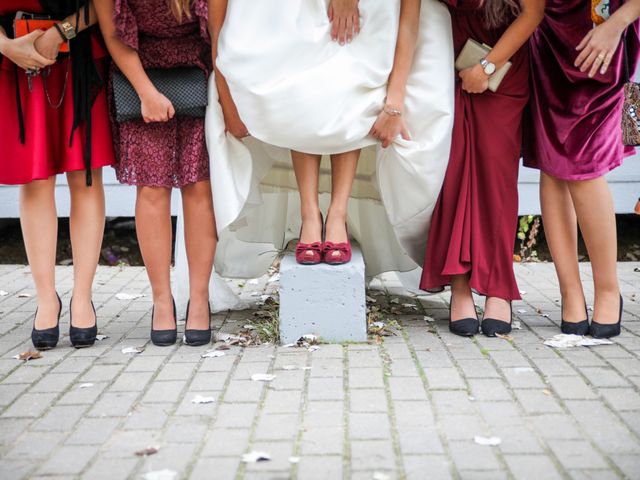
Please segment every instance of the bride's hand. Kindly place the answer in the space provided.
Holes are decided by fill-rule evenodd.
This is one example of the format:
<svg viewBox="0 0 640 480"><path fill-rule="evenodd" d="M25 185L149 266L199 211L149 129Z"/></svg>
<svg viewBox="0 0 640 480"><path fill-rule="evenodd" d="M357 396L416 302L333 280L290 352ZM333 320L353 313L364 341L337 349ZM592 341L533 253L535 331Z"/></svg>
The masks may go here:
<svg viewBox="0 0 640 480"><path fill-rule="evenodd" d="M383 110L379 115L370 132L373 137L381 141L383 149L389 147L397 137L400 134L404 140L411 140L409 132L403 117L402 115L391 115Z"/></svg>
<svg viewBox="0 0 640 480"><path fill-rule="evenodd" d="M221 98L220 103L222 108L225 126L225 131L239 139L249 136L249 133L247 128L241 119L236 106L232 99L227 99Z"/></svg>
<svg viewBox="0 0 640 480"><path fill-rule="evenodd" d="M576 59L574 65L579 68L581 72L589 71L589 77L593 77L598 71L602 76L606 73L615 52L618 47L623 31L613 22L610 19L589 31L576 48L580 53Z"/></svg>
<svg viewBox="0 0 640 480"><path fill-rule="evenodd" d="M358 4L358 0L331 0L329 6L328 12L329 20L332 22L331 37L333 41L338 41L340 45L351 42L354 37L360 32L360 20Z"/></svg>

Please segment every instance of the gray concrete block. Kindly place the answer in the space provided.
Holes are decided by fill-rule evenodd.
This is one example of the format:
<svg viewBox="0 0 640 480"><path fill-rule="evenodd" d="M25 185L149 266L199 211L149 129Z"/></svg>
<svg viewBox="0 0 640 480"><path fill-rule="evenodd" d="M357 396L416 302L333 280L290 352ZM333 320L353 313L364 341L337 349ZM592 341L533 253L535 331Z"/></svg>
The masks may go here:
<svg viewBox="0 0 640 480"><path fill-rule="evenodd" d="M283 258L280 269L280 335L283 343L292 343L305 334L315 334L328 342L339 342L350 341L363 342L367 340L365 288L365 268L362 253L358 248L354 248L352 259L348 264L337 266L322 264L311 266L298 264L293 255L288 255Z"/></svg>

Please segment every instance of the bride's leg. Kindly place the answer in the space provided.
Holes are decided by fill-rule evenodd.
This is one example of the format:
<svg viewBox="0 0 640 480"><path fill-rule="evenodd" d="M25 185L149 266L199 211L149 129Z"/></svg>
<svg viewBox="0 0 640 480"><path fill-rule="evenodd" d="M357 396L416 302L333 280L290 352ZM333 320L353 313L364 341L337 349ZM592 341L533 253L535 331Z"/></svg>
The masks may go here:
<svg viewBox="0 0 640 480"><path fill-rule="evenodd" d="M322 224L320 214L318 195L318 190L319 172L321 157L318 155L308 154L292 151L292 160L300 195L302 223L302 229L300 237L300 242L310 244L316 242L322 241Z"/></svg>
<svg viewBox="0 0 640 480"><path fill-rule="evenodd" d="M342 243L348 241L348 235L346 229L347 214L348 204L356 171L360 150L353 151L340 154L332 155L331 159L332 169L332 191L331 202L327 216L326 225L326 240L335 243Z"/></svg>

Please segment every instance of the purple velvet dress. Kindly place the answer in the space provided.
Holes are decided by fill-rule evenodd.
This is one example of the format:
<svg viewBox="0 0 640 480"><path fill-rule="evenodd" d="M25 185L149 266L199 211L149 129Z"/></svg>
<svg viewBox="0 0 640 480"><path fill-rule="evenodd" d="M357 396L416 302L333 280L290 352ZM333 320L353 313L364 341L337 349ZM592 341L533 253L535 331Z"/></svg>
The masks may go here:
<svg viewBox="0 0 640 480"><path fill-rule="evenodd" d="M585 0L547 0L545 18L531 40L531 106L525 135L524 164L563 180L584 180L600 177L621 164L624 157L634 153L634 149L622 145L621 120L623 101L623 86L626 81L622 42L613 57L610 68L605 75L598 74L593 78L588 78L588 72L582 73L573 64L578 54L575 48L586 34L593 28L591 9L592 2ZM632 72L635 71L639 47L637 22L628 29L628 41ZM622 0L610 0L609 5L611 14L622 5Z"/></svg>
<svg viewBox="0 0 640 480"><path fill-rule="evenodd" d="M166 122L157 122L146 124L142 120L117 123L112 119L116 157L116 174L121 183L143 186L166 187L181 187L200 181L209 179L209 163L204 134L204 118L176 117ZM211 51L207 29L207 0L192 1L191 18L185 17L180 24L171 13L166 0L115 0L114 20L117 34L120 40L137 51L145 68L167 68L187 66L197 66L209 74L211 70Z"/></svg>

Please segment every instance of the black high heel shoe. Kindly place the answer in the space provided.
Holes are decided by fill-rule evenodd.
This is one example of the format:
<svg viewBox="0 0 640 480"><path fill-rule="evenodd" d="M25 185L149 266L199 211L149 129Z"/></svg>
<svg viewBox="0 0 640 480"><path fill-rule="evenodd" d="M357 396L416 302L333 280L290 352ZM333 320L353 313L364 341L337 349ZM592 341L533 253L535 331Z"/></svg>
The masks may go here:
<svg viewBox="0 0 640 480"><path fill-rule="evenodd" d="M164 330L155 330L153 327L153 320L154 316L155 306L152 308L152 312L151 319L152 320L150 336L152 343L157 346L169 346L175 344L177 340L177 321L175 300L173 300L173 311L174 321L176 326L172 329Z"/></svg>
<svg viewBox="0 0 640 480"><path fill-rule="evenodd" d="M585 308L586 320L581 321L577 322L568 322L564 320L564 316L563 303L561 303L561 332L565 334L570 334L584 336L588 334L590 328L589 324L589 320L588 309L585 303Z"/></svg>
<svg viewBox="0 0 640 480"><path fill-rule="evenodd" d="M451 307L453 299L453 293L452 295L449 307L449 328L450 332L456 335L460 336L469 337L473 336L478 333L480 325L479 321L476 313L476 318L465 318L454 321L452 321L451 316ZM474 304L474 310L475 308L475 302Z"/></svg>
<svg viewBox="0 0 640 480"><path fill-rule="evenodd" d="M56 294L59 304L59 310L57 318L57 323L55 327L40 330L35 328L35 318L37 315L37 308L34 318L34 323L31 335L32 343L37 350L48 350L56 347L59 339L59 324L62 308L62 302L57 292Z"/></svg>
<svg viewBox="0 0 640 480"><path fill-rule="evenodd" d="M623 299L620 294L620 301L619 318L617 324L602 324L597 322L593 320L590 327L589 332L592 337L601 339L604 338L609 338L620 335L621 331L621 324L623 309Z"/></svg>
<svg viewBox="0 0 640 480"><path fill-rule="evenodd" d="M73 326L72 319L72 302L73 298L71 298L69 308L70 325L69 332L69 337L72 345L76 348L86 348L94 345L97 334L97 316L95 306L91 300L91 305L93 310L95 321L93 327L81 328Z"/></svg>
<svg viewBox="0 0 640 480"><path fill-rule="evenodd" d="M488 337L495 337L498 335L505 335L509 334L512 330L511 320L513 316L512 309L512 304L513 303L509 302L510 310L510 321L508 322L501 320L490 318L483 318L481 325L481 329L484 335Z"/></svg>
<svg viewBox="0 0 640 480"><path fill-rule="evenodd" d="M185 329L183 340L183 343L190 346L200 346L208 344L211 342L212 332L211 327L209 321L209 326L207 330ZM189 314L190 300L187 305L186 313L185 328L188 324ZM208 303L209 320L211 316L211 311L210 306Z"/></svg>

